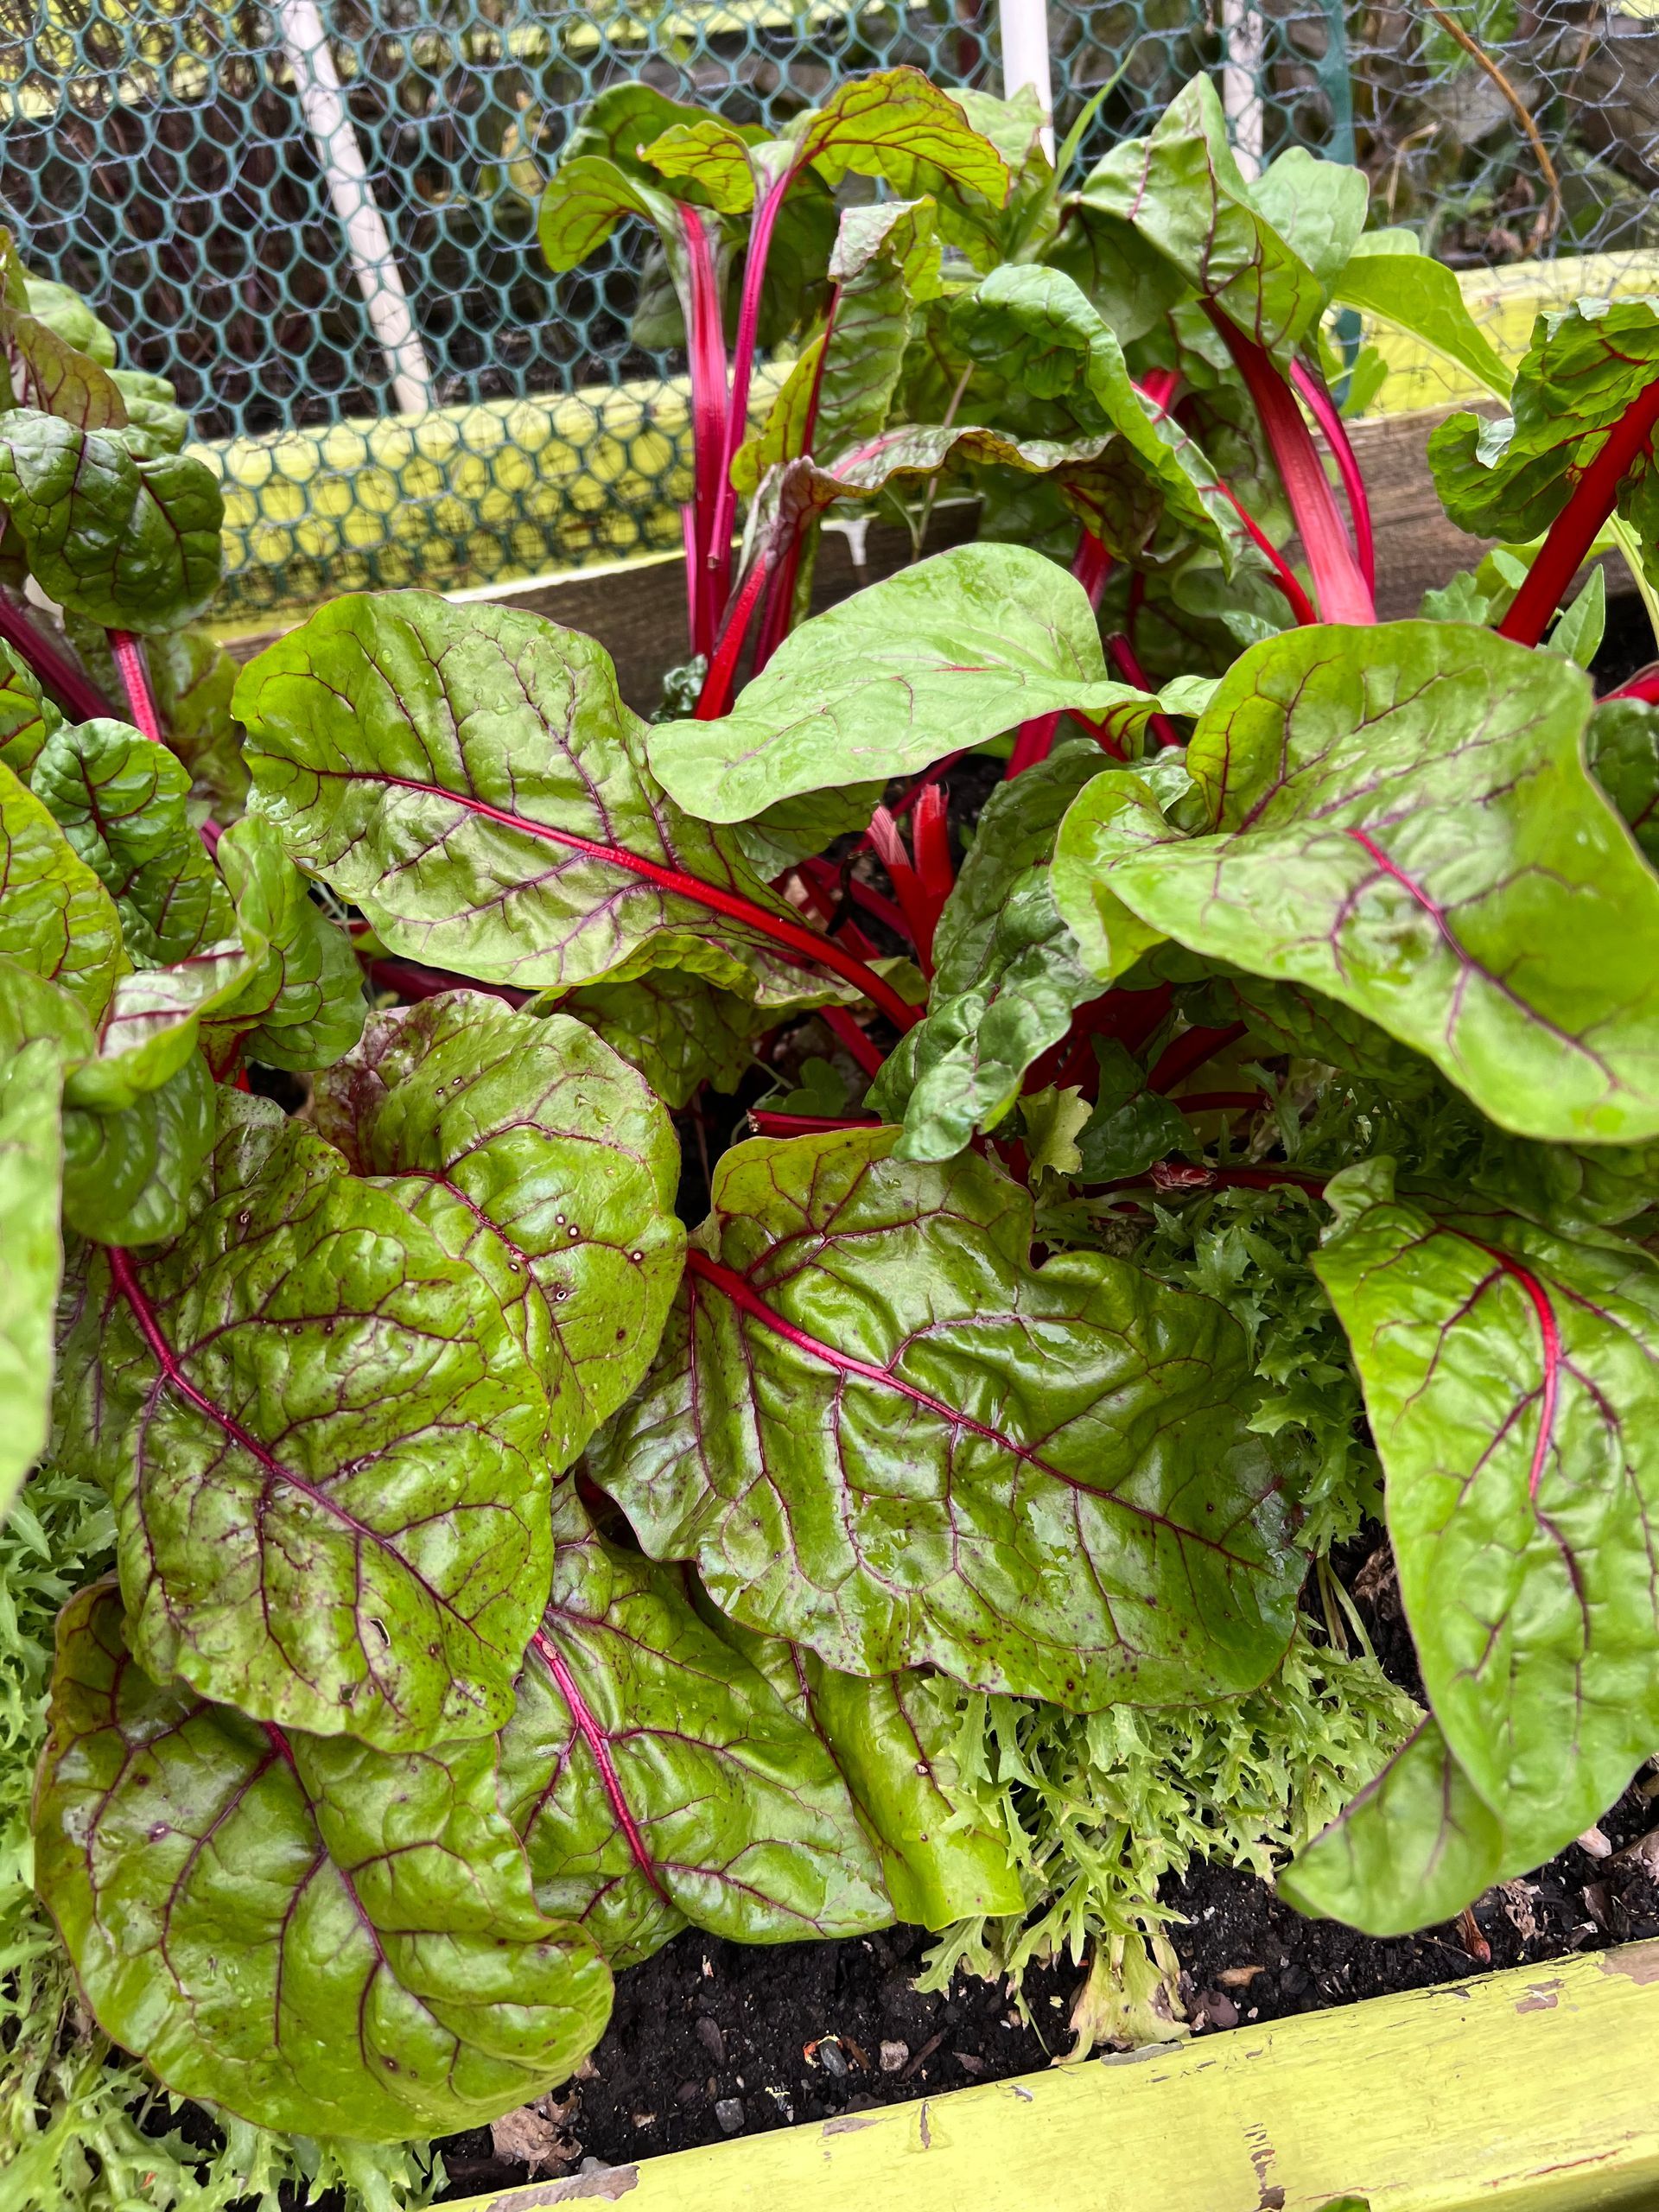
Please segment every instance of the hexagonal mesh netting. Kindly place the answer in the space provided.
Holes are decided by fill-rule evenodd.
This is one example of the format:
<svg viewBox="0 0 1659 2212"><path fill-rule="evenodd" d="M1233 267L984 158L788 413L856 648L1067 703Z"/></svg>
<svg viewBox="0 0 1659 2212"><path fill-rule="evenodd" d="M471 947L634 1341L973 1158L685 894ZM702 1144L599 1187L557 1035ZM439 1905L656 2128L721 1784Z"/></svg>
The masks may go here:
<svg viewBox="0 0 1659 2212"><path fill-rule="evenodd" d="M995 6L988 1L628 0L574 10L533 0L322 0L238 6L217 0L0 0L0 207L34 267L82 290L124 337L128 362L173 378L227 479L231 564L226 612L295 604L344 587L417 581L446 587L676 543L688 455L673 356L639 351L629 335L643 240L623 233L572 276L550 276L534 239L537 191L581 107L605 85L638 76L734 118L775 127L842 77L904 60L948 82L998 86ZM1347 7L1334 0L1058 0L1050 16L1059 127L1114 76L1085 152L1142 127L1194 70L1225 67L1230 114L1247 155L1299 141L1364 163L1382 219L1411 223L1453 264L1478 266L1585 251L1640 257L1659 245L1659 22L1584 0L1467 0ZM394 258L364 296L318 152L318 100L334 82Z"/></svg>

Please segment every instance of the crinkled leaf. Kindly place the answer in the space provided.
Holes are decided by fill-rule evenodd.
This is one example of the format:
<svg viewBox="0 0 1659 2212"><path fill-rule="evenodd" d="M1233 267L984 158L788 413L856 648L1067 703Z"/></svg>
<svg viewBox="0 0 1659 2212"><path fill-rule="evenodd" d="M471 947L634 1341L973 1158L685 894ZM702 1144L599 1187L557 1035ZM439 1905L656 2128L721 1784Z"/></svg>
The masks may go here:
<svg viewBox="0 0 1659 2212"><path fill-rule="evenodd" d="M1049 864L1058 825L1076 795L1107 763L1097 745L1069 743L990 794L976 836L939 918L932 946L936 969L927 1016L900 1039L870 1091L868 1105L884 1119L904 1122L896 1156L918 1160L948 1160L977 1132L993 1128L1012 1108L1032 1064L1065 1035L1077 1007L1099 995L1100 982L1085 965L1051 893Z"/></svg>
<svg viewBox="0 0 1659 2212"><path fill-rule="evenodd" d="M1147 842L1103 866L1102 886L1151 928L1255 974L1310 986L1353 1008L1428 1058L1501 1128L1545 1140L1635 1142L1659 1135L1659 883L1583 764L1580 744L1592 700L1586 677L1570 664L1465 626L1404 623L1363 629L1308 626L1252 649L1238 662L1201 718L1186 756L1216 833L1187 840L1145 823Z"/></svg>
<svg viewBox="0 0 1659 2212"><path fill-rule="evenodd" d="M655 1370L588 1453L588 1471L615 1498L652 1557L693 1559L715 1602L735 1618L810 1646L832 1667L868 1675L931 1662L973 1684L1046 1697L1074 1707L1231 1694L1262 1681L1286 1645L1299 1570L1282 1550L1270 1447L1245 1427L1252 1393L1244 1333L1219 1305L1166 1288L1125 1262L1077 1252L1032 1268L1030 1198L971 1152L939 1168L891 1160L895 1131L866 1128L736 1147L715 1168L714 1215L699 1235Z"/></svg>
<svg viewBox="0 0 1659 2212"><path fill-rule="evenodd" d="M761 1012L747 1001L688 971L664 969L627 982L587 985L561 1002L561 1009L585 1023L642 1074L667 1107L683 1108L703 1081L720 1091L734 1091L753 1061L753 1038L781 1018L776 1011Z"/></svg>
<svg viewBox="0 0 1659 2212"><path fill-rule="evenodd" d="M257 957L232 938L176 965L142 969L121 977L98 1024L95 1053L71 1067L66 1083L66 1101L73 1105L106 1113L131 1107L140 1097L169 1082L208 1039L205 1033L213 1016L222 1014L248 989L257 975Z"/></svg>
<svg viewBox="0 0 1659 2212"><path fill-rule="evenodd" d="M1046 258L1049 265L1063 270L1077 283L1125 346L1154 331L1189 289L1182 273L1120 215L1096 204L1091 177L1065 206L1065 222ZM1104 187L1109 199L1116 200L1116 186L1109 175Z"/></svg>
<svg viewBox="0 0 1659 2212"><path fill-rule="evenodd" d="M674 799L709 822L742 821L785 798L859 779L915 773L948 753L988 741L1034 715L1074 707L1096 715L1114 712L1114 728L1132 728L1156 710L1159 701L1107 678L1096 620L1084 588L1039 554L1016 545L977 543L953 549L897 572L799 626L742 692L731 715L714 721L660 723L649 732L652 766Z"/></svg>
<svg viewBox="0 0 1659 2212"><path fill-rule="evenodd" d="M43 745L62 720L59 711L12 647L0 640L0 764L27 782Z"/></svg>
<svg viewBox="0 0 1659 2212"><path fill-rule="evenodd" d="M1659 374L1659 300L1635 296L1611 302L1590 298L1538 317L1529 351L1515 374L1511 416L1491 423L1463 412L1438 425L1429 436L1428 456L1440 496L1452 521L1471 533L1526 543L1541 534L1564 506L1574 484L1601 448L1609 432ZM1619 481L1617 510L1639 533L1649 579L1659 582L1659 495L1645 445Z"/></svg>
<svg viewBox="0 0 1659 2212"><path fill-rule="evenodd" d="M1317 322L1326 296L1319 278L1259 207L1234 158L1218 93L1210 79L1201 75L1188 82L1145 139L1127 141L1112 149L1088 179L1084 190L1090 204L1128 222L1166 257L1198 292L1282 361Z"/></svg>
<svg viewBox="0 0 1659 2212"><path fill-rule="evenodd" d="M218 479L206 463L187 454L137 458L118 432L80 429L52 416L16 409L0 418L0 501L26 546L29 567L42 589L62 607L107 626L145 633L179 627L201 612L213 597L220 574L223 502Z"/></svg>
<svg viewBox="0 0 1659 2212"><path fill-rule="evenodd" d="M903 66L842 83L823 107L792 119L786 132L798 165L810 164L831 187L850 174L882 179L901 197L915 198L948 185L957 194L979 197L996 207L1005 203L1012 183L1007 165L995 146L971 126L960 104L912 67Z"/></svg>
<svg viewBox="0 0 1659 2212"><path fill-rule="evenodd" d="M177 404L175 386L167 378L143 371L117 369L111 372L111 380L118 392L126 412L126 444L139 458L181 453L190 438L190 416Z"/></svg>
<svg viewBox="0 0 1659 2212"><path fill-rule="evenodd" d="M726 841L664 801L645 764L644 727L620 702L609 657L592 640L523 612L499 607L455 607L422 594L338 599L249 664L236 692L259 810L276 823L290 854L361 908L391 949L483 981L563 987L664 965L691 968L760 1001L798 994L802 973L756 925L717 911L734 897L793 920ZM658 879L688 878L684 892Z"/></svg>
<svg viewBox="0 0 1659 2212"><path fill-rule="evenodd" d="M61 1159L60 1055L50 1040L38 1039L7 1054L0 1071L0 1517L3 1517L24 1478L44 1448L48 1436L53 1362L54 1311L63 1264L59 1219Z"/></svg>
<svg viewBox="0 0 1659 2212"><path fill-rule="evenodd" d="M450 1255L467 1261L487 1281L551 1406L550 1459L562 1468L637 1384L652 1357L681 1270L685 1234L673 1211L679 1162L671 1122L639 1076L583 1025L559 1014L538 1020L481 994L460 990L375 1016L352 1056L320 1078L314 1093L316 1127L359 1174L393 1179L391 1187Z"/></svg>
<svg viewBox="0 0 1659 2212"><path fill-rule="evenodd" d="M65 1467L98 1478L117 1503L122 1583L135 1655L156 1680L180 1678L260 1718L401 1748L498 1728L512 1707L512 1683L544 1597L550 1561L547 1399L482 1275L450 1255L391 1192L349 1174L340 1154L265 1103L220 1090L219 1138L182 1236L137 1262L99 1249L86 1252L61 1359L58 1451Z"/></svg>
<svg viewBox="0 0 1659 2212"><path fill-rule="evenodd" d="M200 1053L192 1053L168 1080L137 1096L124 1107L101 1111L65 1104L63 1219L77 1233L105 1244L134 1248L176 1238L184 1231L190 1200L214 1141L216 1098L213 1080Z"/></svg>
<svg viewBox="0 0 1659 2212"><path fill-rule="evenodd" d="M1405 1606L1432 1708L1458 1767L1497 1820L1507 1853L1536 1865L1566 1845L1615 1799L1659 1738L1659 1681L1653 1664L1659 1596L1650 1534L1659 1496L1659 1265L1642 1249L1606 1238L1567 1238L1504 1212L1461 1213L1395 1194L1386 1161L1350 1171L1327 1191L1338 1215L1313 1264L1349 1338L1384 1473L1388 1522Z"/></svg>
<svg viewBox="0 0 1659 2212"><path fill-rule="evenodd" d="M1659 867L1659 707L1640 700L1613 698L1600 703L1592 713L1586 736L1586 753L1592 774L1626 822L1650 863Z"/></svg>
<svg viewBox="0 0 1659 2212"><path fill-rule="evenodd" d="M1606 616L1606 589L1605 571L1593 568L1580 591L1560 613L1549 632L1545 650L1560 654L1588 671L1599 650L1605 634Z"/></svg>
<svg viewBox="0 0 1659 2212"><path fill-rule="evenodd" d="M1147 1088L1146 1070L1117 1039L1096 1038L1093 1047L1099 1074L1094 1108L1077 1138L1080 1175L1089 1182L1106 1182L1142 1173L1155 1161L1190 1149L1191 1129L1181 1112L1169 1099Z"/></svg>
<svg viewBox="0 0 1659 2212"><path fill-rule="evenodd" d="M48 809L8 766L0 767L0 957L70 992L94 1020L103 1012L125 963L119 918L109 893L97 874L78 856Z"/></svg>
<svg viewBox="0 0 1659 2212"><path fill-rule="evenodd" d="M41 751L32 779L35 792L50 810L80 859L97 874L118 905L128 954L152 966L182 961L232 934L236 923L232 902L188 815L189 774L170 751L121 721L102 719L58 730Z"/></svg>
<svg viewBox="0 0 1659 2212"><path fill-rule="evenodd" d="M489 1739L391 1756L347 1739L269 1731L180 1688L156 1688L123 1647L119 1601L105 1584L75 1597L60 1618L48 1740L35 1805L37 1877L100 2027L120 2046L142 2056L168 2088L270 2128L391 2143L480 2124L566 2078L600 2038L613 1987L606 1965L579 1929L546 1918L535 1904L524 1854L499 1804L496 1745Z"/></svg>
<svg viewBox="0 0 1659 2212"><path fill-rule="evenodd" d="M1386 230L1360 237L1334 282L1334 302L1388 321L1432 346L1501 398L1510 397L1513 374L1476 323L1452 270L1423 252L1413 233Z"/></svg>
<svg viewBox="0 0 1659 2212"><path fill-rule="evenodd" d="M1659 1141L1633 1147L1546 1144L1515 1138L1496 1129L1483 1127L1481 1152L1469 1179L1473 1190L1549 1226L1571 1230L1616 1225L1631 1220L1659 1202Z"/></svg>
<svg viewBox="0 0 1659 2212"><path fill-rule="evenodd" d="M1004 265L955 303L950 316L951 333L971 359L991 365L1011 386L1033 398L1063 401L1084 435L1112 431L1114 442L1089 473L1109 486L1098 495L1103 520L1116 525L1100 534L1116 557L1134 559L1160 526L1171 524L1220 550L1229 572L1240 533L1236 516L1203 453L1173 418L1155 415L1135 387L1116 337L1071 277L1053 268ZM1133 480L1140 498L1128 497L1109 480L1125 474ZM1134 512L1133 527L1124 528L1121 509Z"/></svg>
<svg viewBox="0 0 1659 2212"><path fill-rule="evenodd" d="M280 1069L314 1070L329 1067L357 1043L366 1012L359 969L347 935L313 901L306 880L289 860L275 827L263 818L251 816L234 824L219 839L217 861L234 899L238 934L254 966L246 982L215 1011L207 1030L210 1045L215 1036L237 1039L245 1057Z"/></svg>
<svg viewBox="0 0 1659 2212"><path fill-rule="evenodd" d="M893 1920L878 1862L841 1777L817 1735L785 1707L761 1675L699 1618L677 1573L623 1551L593 1532L571 1499L557 1521L552 1598L526 1657L514 1715L502 1736L503 1802L524 1840L542 1909L580 1923L614 1966L638 1962L688 1923L735 1942L772 1942L866 1933Z"/></svg>
<svg viewBox="0 0 1659 2212"><path fill-rule="evenodd" d="M194 798L207 802L221 823L232 822L242 811L249 780L241 760L241 737L230 709L239 666L202 625L195 625L146 639L145 658L166 742L191 773ZM65 625L70 641L93 681L109 699L122 696L122 684L102 626L71 614Z"/></svg>

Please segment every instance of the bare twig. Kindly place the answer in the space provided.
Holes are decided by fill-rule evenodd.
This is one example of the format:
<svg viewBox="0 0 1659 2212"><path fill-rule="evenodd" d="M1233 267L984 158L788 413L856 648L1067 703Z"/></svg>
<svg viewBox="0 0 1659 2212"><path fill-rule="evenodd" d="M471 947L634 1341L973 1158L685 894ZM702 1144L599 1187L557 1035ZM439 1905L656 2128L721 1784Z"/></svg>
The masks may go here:
<svg viewBox="0 0 1659 2212"><path fill-rule="evenodd" d="M1532 148L1548 189L1548 197L1529 240L1529 252L1536 256L1560 221L1562 205L1560 178L1532 114L1502 68L1457 19L1433 0L1421 0L1424 10L1492 80L1513 111Z"/></svg>

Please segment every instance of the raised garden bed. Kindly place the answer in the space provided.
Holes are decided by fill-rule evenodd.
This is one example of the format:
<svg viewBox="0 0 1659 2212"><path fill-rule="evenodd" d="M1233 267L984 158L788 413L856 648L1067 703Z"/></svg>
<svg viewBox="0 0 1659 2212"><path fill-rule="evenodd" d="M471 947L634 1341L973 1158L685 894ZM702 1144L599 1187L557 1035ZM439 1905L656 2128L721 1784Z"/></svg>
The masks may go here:
<svg viewBox="0 0 1659 2212"><path fill-rule="evenodd" d="M850 2187L883 2146L949 2147L941 2090L978 2073L997 2113L1167 2088L1162 2137L1211 2187L1242 2152L1205 2098L1285 2013L1511 1958L1625 2012L1648 1967L1568 1955L1650 1925L1646 1766L1659 1734L1652 1518L1658 1512L1659 686L1611 680L1602 550L1651 599L1659 306L1586 302L1541 325L1513 378L1443 271L1364 219L1360 181L1294 152L1247 188L1207 83L1063 194L1029 103L956 102L902 71L850 85L770 150L634 88L604 96L549 190L543 243L571 266L624 217L656 226L694 365L686 646L647 726L594 644L518 608L410 594L334 602L236 671L199 627L218 566L212 499L165 397L112 372L92 318L6 266L4 333L21 399L0 434L7 541L64 620L9 597L0 790L6 1482L16 1488L13 1804L56 1656L30 1827L41 1916L13 1888L12 2170L42 2200L309 2186L377 2203L422 2195L421 2145L448 2140L454 2179L600 2158L518 2203L647 2190L639 2148L745 2133L741 2190L845 2140ZM1344 420L1381 372L1325 321L1350 306L1430 340L1512 414L1440 422L1427 459L1474 557L1403 622ZM807 620L825 522L885 507L918 557ZM1296 2160L1256 2120L1242 2149L1260 2208L1395 2182ZM1161 2044L1191 2028L1195 2051L1000 2092L1058 2046ZM1565 2004L1443 1992L1401 2019L1498 2023ZM181 2138L134 2129L137 2063L186 2103ZM954 487L979 536L919 558ZM759 348L799 342L753 429Z"/></svg>

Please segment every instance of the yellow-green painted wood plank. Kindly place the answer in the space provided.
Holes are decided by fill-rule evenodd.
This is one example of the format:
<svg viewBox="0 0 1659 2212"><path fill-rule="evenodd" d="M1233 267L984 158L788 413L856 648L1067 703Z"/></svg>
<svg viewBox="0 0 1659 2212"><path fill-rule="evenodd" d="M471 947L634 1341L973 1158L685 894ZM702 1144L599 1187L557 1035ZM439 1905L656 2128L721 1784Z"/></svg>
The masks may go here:
<svg viewBox="0 0 1659 2212"><path fill-rule="evenodd" d="M1105 2060L471 2200L451 2212L539 2212L573 2202L620 2203L630 2212L1315 2212L1345 2194L1363 2196L1377 2212L1630 2212L1659 2207L1659 1942L1207 2037L1187 2045Z"/></svg>

